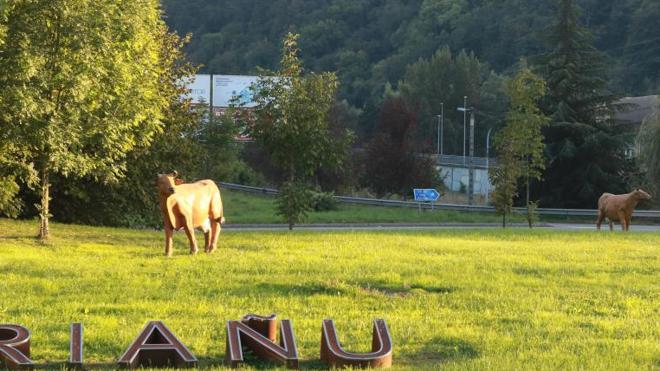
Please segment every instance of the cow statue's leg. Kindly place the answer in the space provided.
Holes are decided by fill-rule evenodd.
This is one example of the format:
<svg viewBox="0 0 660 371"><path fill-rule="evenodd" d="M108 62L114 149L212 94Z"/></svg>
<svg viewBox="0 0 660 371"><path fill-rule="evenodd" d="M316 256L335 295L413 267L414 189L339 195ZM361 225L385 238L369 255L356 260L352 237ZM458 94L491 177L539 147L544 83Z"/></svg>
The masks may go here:
<svg viewBox="0 0 660 371"><path fill-rule="evenodd" d="M172 255L172 245L173 229L168 227L165 227L165 255L169 257L173 256Z"/></svg>
<svg viewBox="0 0 660 371"><path fill-rule="evenodd" d="M221 224L220 222L215 220L211 220L211 244L207 252L211 253L216 250L220 232L221 230Z"/></svg>
<svg viewBox="0 0 660 371"><path fill-rule="evenodd" d="M618 214L619 220L621 224L621 227L622 231L627 231L627 221L626 216L624 212L620 210L617 214Z"/></svg>
<svg viewBox="0 0 660 371"><path fill-rule="evenodd" d="M602 222L605 217L604 213L600 210L598 212L597 223L596 221L597 226L597 230L600 230Z"/></svg>
<svg viewBox="0 0 660 371"><path fill-rule="evenodd" d="M185 227L185 231L189 240L190 248L190 253L194 255L198 252L198 249L194 234L194 228L192 222L188 222Z"/></svg>
<svg viewBox="0 0 660 371"><path fill-rule="evenodd" d="M628 216L626 219L626 231L629 231L630 229L631 222L632 216Z"/></svg>
<svg viewBox="0 0 660 371"><path fill-rule="evenodd" d="M211 238L211 229L206 229L204 230L205 246L205 252L209 252L210 248Z"/></svg>

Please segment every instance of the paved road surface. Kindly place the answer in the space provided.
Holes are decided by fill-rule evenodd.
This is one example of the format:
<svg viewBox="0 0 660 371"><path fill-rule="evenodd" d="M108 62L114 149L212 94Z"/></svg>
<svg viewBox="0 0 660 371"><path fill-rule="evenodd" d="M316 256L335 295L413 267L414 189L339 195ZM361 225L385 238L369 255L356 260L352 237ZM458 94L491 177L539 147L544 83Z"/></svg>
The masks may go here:
<svg viewBox="0 0 660 371"><path fill-rule="evenodd" d="M484 223L429 224L425 223L420 224L392 223L362 223L358 224L305 224L295 226L295 230L329 231L344 230L384 231L395 230L435 230L458 229L498 229L502 226L498 224ZM223 231L232 232L273 231L284 231L288 229L288 226L284 224L228 224L223 226ZM538 228L564 231L579 230L596 230L595 224L559 223L540 223ZM630 232L660 232L660 225L633 225ZM527 224L514 224L509 227L518 228L527 228ZM602 232L604 233L609 232L607 224L604 224ZM620 227L615 225L615 231L620 231Z"/></svg>

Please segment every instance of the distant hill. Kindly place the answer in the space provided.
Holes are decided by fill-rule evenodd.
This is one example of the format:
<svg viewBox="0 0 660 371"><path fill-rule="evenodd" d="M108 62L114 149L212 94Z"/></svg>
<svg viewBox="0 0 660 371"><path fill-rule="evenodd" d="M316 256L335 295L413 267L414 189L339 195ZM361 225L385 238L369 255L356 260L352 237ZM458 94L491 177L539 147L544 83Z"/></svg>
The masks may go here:
<svg viewBox="0 0 660 371"><path fill-rule="evenodd" d="M521 57L534 55L544 51L544 31L553 20L555 0L229 0L164 0L166 19L170 27L182 34L193 32L193 39L188 51L193 61L204 65L202 72L233 74L248 74L254 72L257 66L274 68L279 58L280 39L290 29L301 34L301 46L307 67L311 69L337 71L342 83L340 95L360 109L380 99L387 81L395 85L403 76L406 66L422 57L427 57L446 44L454 50L464 49L474 52L479 59L487 62L497 72L508 72ZM596 45L612 57L611 88L622 95L658 94L660 83L660 29L656 23L660 16L660 0L581 0L582 20L594 34Z"/></svg>

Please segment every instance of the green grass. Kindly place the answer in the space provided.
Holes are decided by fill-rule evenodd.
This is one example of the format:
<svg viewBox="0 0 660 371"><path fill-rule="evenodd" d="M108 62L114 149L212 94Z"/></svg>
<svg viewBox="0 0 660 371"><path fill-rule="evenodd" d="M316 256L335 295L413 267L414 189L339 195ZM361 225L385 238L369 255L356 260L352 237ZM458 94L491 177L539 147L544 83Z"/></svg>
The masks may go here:
<svg viewBox="0 0 660 371"><path fill-rule="evenodd" d="M318 360L321 322L325 318L334 318L346 349L368 351L372 319L385 318L393 335L395 369L419 368L460 370L561 369L652 369L660 367L660 253L660 233L636 234L510 230L454 230L415 232L223 232L218 253L188 257L184 234L175 235L175 258L163 258L163 235L157 232L53 224L51 244L42 246L30 236L36 233L37 222L0 220L0 323L20 323L33 330L32 357L40 364L56 365L68 358L68 325L76 320L85 323L85 360L111 366L148 320L163 320L200 360L201 368L221 368L225 352L225 322L248 313L273 314L292 319L303 362L301 368L322 368Z"/></svg>
<svg viewBox="0 0 660 371"><path fill-rule="evenodd" d="M309 213L307 223L441 223L501 223L501 217L492 213L479 213L444 210L421 210L409 208L338 204L338 210ZM273 197L248 194L235 191L223 190L222 195L227 221L231 224L244 224L253 223L258 224L283 223L283 219L275 213L275 201ZM514 215L512 219L515 222L523 222L524 218L520 215Z"/></svg>

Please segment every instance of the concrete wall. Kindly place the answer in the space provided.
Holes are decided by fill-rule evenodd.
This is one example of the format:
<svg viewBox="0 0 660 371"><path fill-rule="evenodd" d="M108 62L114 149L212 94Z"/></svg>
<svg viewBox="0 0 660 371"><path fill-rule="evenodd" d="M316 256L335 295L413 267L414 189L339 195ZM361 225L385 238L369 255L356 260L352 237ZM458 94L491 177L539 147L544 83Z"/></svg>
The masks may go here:
<svg viewBox="0 0 660 371"><path fill-rule="evenodd" d="M467 192L469 181L469 172L468 168L442 165L439 168L440 173L443 178L445 186L452 191L458 192L461 188L461 183L463 183ZM486 196L488 192L492 192L493 187L488 178L488 173L486 169L476 168L474 171L474 194Z"/></svg>

